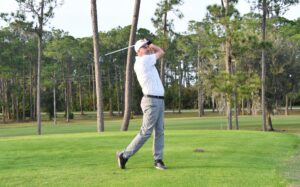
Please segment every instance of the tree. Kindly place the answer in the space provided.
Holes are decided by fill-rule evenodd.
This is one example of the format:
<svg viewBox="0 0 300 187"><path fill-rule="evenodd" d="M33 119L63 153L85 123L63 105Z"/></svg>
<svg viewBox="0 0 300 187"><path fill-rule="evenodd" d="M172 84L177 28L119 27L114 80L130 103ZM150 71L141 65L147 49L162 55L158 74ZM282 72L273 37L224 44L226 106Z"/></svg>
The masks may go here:
<svg viewBox="0 0 300 187"><path fill-rule="evenodd" d="M285 106L285 112L287 116L288 98L291 93L295 90L299 74L298 74L300 66L297 62L297 54L299 54L299 39L295 38L288 38L292 35L292 28L289 29L291 33L287 34L282 34L286 28L290 27L290 23L292 22L280 17L274 17L269 19L269 25L272 25L271 29L273 32L268 34L268 38L272 41L272 47L268 51L267 56L266 67L269 71L266 72L266 100L267 122L267 130L274 130L272 123L271 115L277 114L281 112L280 106L281 107Z"/></svg>
<svg viewBox="0 0 300 187"><path fill-rule="evenodd" d="M24 16L25 18L25 13L27 13L31 14L34 19L33 21L36 25L34 32L37 34L38 38L38 52L37 73L37 85L36 89L37 93L36 103L37 123L37 134L41 136L41 109L40 104L41 106L40 88L41 66L42 55L43 35L43 28L50 18L54 17L54 10L59 4L57 0L42 0L37 2L36 0L16 0L19 4L19 8L21 12Z"/></svg>
<svg viewBox="0 0 300 187"><path fill-rule="evenodd" d="M92 19L93 37L93 43L94 55L95 75L96 84L97 106L97 131L99 132L103 132L104 130L104 123L103 104L102 86L101 75L101 65L99 62L100 58L99 57L99 38L98 31L97 12L97 7L96 0L91 0L91 15Z"/></svg>
<svg viewBox="0 0 300 187"><path fill-rule="evenodd" d="M153 23L155 28L157 29L157 33L161 41L160 42L162 46L163 50L167 50L168 46L168 42L169 34L170 34L174 33L173 28L173 20L168 19L168 16L169 12L173 12L179 19L183 18L183 14L177 9L176 10L175 6L183 4L183 0L161 0L158 4L158 8L154 11L156 12L154 13L156 17L151 19ZM160 71L160 75L163 85L165 84L165 59L161 57L160 64L161 64Z"/></svg>
<svg viewBox="0 0 300 187"><path fill-rule="evenodd" d="M75 77L76 80L77 73L75 65L76 60L80 54L78 47L78 41L67 33L59 30L52 30L52 36L51 40L47 44L44 53L45 56L51 58L52 62L45 67L48 71L43 74L51 73L47 76L52 78L51 86L53 86L53 96L55 92L54 89L56 85L57 79L62 80L65 96L65 118L68 123L70 119L70 115L72 112L72 84ZM73 73L76 72L76 75ZM55 111L54 115L55 117ZM82 68L77 68L80 69ZM54 109L55 110L55 106Z"/></svg>
<svg viewBox="0 0 300 187"><path fill-rule="evenodd" d="M130 117L131 115L131 111L132 83L132 57L132 51L133 51L131 47L128 48L126 67L126 73L125 92L125 101L124 114L123 123L121 129L121 130L126 131L128 130ZM131 30L129 40L129 46L133 45L135 41L139 15L140 4L140 0L135 0L133 15L132 20Z"/></svg>
<svg viewBox="0 0 300 187"><path fill-rule="evenodd" d="M234 7L235 3L237 3L237 0L222 0L221 2L221 6L215 5L210 6L208 7L209 13L207 17L215 25L216 31L217 32L219 32L220 37L223 38L224 42L223 49L225 52L224 59L225 65L225 69L228 74L228 81L233 80L229 77L233 74L232 53L232 46L233 34L234 30L233 28L234 24L233 20L235 17L235 19L239 17L239 13L238 12ZM227 129L231 130L232 128L232 104L234 92L230 93L226 92L227 124ZM230 86L231 83L226 84Z"/></svg>
<svg viewBox="0 0 300 187"><path fill-rule="evenodd" d="M197 74L196 78L197 78L198 102L198 116L201 117L204 115L204 103L205 93L209 96L209 94L211 91L209 80L209 76L213 73L213 65L214 59L213 61L214 56L218 56L218 47L216 47L219 42L217 41L218 37L213 33L209 32L210 28L210 24L206 21L201 22L191 21L189 23L189 31L192 32L192 50L197 49L195 56L197 57L194 66L197 67Z"/></svg>
<svg viewBox="0 0 300 187"><path fill-rule="evenodd" d="M292 21L291 21L283 19L284 24L279 29L280 36L283 37L284 41L288 44L284 45L287 47L289 53L283 55L288 62L288 66L284 66L286 67L285 76L286 84L288 87L285 94L285 115L289 115L289 110L292 110L292 105L294 98L296 98L298 92L299 94L299 89L300 85L298 80L299 80L300 65L297 61L297 56L300 52L300 35L298 29L300 25L300 18L296 19L298 20Z"/></svg>
<svg viewBox="0 0 300 187"><path fill-rule="evenodd" d="M266 71L267 73L266 66L266 47L269 46L265 44L269 43L266 40L267 26L266 28L267 22L267 16L272 15L273 15L274 12L276 16L278 16L286 11L288 7L299 2L299 0L260 0L254 1L252 0L256 6L254 7L261 9L262 9L262 14L261 35L262 46L261 57L261 102L262 118L263 120L262 125L262 129L263 131L267 131L266 117L266 98L265 94L266 90Z"/></svg>

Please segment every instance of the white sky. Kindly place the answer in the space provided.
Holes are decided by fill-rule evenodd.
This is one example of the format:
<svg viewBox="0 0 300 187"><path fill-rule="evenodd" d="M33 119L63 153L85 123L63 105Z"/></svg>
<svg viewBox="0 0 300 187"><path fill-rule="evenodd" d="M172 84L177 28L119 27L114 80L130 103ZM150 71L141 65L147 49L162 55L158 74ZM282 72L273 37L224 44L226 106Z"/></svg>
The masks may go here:
<svg viewBox="0 0 300 187"><path fill-rule="evenodd" d="M91 36L92 32L90 12L90 0L64 0L64 4L55 10L55 17L50 22L49 26L57 29L61 29L67 32L74 37L80 37ZM98 23L99 31L106 31L119 26L125 26L131 24L132 15L134 3L134 0L97 0L98 14ZM206 8L207 6L215 3L220 4L220 0L184 0L184 4L178 8L183 12L184 16L182 20L175 19L174 25L177 32L183 32L187 30L188 21L193 20L201 21L204 17L206 13ZM139 17L138 27L146 28L153 32L154 32L154 28L151 19L157 6L157 3L161 0L141 0L140 12ZM17 3L13 0L0 0L0 13L6 13L15 11L18 7ZM289 19L297 19L300 15L300 4L289 8L291 9L284 15ZM242 14L250 12L249 4L245 0L241 0L237 7ZM5 25L4 21L0 21L1 26Z"/></svg>

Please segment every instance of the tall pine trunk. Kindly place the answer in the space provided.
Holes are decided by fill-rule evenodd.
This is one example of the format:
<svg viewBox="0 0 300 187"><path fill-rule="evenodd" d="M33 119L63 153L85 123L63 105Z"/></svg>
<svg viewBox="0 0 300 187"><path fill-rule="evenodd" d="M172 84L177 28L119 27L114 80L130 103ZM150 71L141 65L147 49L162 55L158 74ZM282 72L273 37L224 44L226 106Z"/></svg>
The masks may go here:
<svg viewBox="0 0 300 187"><path fill-rule="evenodd" d="M29 103L30 111L30 119L33 120L33 81L34 83L33 79L33 77L32 73L33 75L32 71L33 73L32 66L32 62L30 62L30 92L29 101L30 105Z"/></svg>
<svg viewBox="0 0 300 187"><path fill-rule="evenodd" d="M287 94L286 93L285 100L285 115L288 116L288 111L289 99Z"/></svg>
<svg viewBox="0 0 300 187"><path fill-rule="evenodd" d="M42 128L41 119L40 100L40 80L41 64L42 46L42 34L40 33L38 37L38 58L37 75L37 76L36 95L36 110L37 128L37 134L40 135L41 135L42 131L41 133ZM42 25L40 22L40 29L42 32Z"/></svg>
<svg viewBox="0 0 300 187"><path fill-rule="evenodd" d="M26 83L25 72L25 68L23 64L23 86L22 101L22 120L25 121L25 109L26 105L25 107L26 103Z"/></svg>
<svg viewBox="0 0 300 187"><path fill-rule="evenodd" d="M182 75L183 77L182 73L182 69L181 66L183 63L183 61L179 61L178 69L179 73L178 84L178 113L181 113L181 96L182 94L181 95L182 89Z"/></svg>
<svg viewBox="0 0 300 187"><path fill-rule="evenodd" d="M92 97L93 107L93 111L96 111L96 91L95 86L96 86L95 82L95 78L93 78L92 81ZM95 70L94 72L95 69L93 63L91 67L92 71L92 77L95 77Z"/></svg>
<svg viewBox="0 0 300 187"><path fill-rule="evenodd" d="M115 115L113 113L113 96L112 92L113 94L112 85L111 74L110 65L108 68L108 75L107 73L108 77L108 85L109 93L112 93L110 94L109 95L109 116L113 117L111 116ZM114 63L113 61L112 63Z"/></svg>
<svg viewBox="0 0 300 187"><path fill-rule="evenodd" d="M232 66L231 47L231 39L229 27L229 23L225 23L225 31L226 35L225 48L225 58L226 72L228 73L229 77L231 77L232 71ZM227 105L227 129L231 130L232 128L232 93L228 93L226 101ZM225 9L225 17L228 22L230 18L226 18L226 17L230 16L228 14L229 4L230 0L223 0L222 3L223 9Z"/></svg>
<svg viewBox="0 0 300 187"><path fill-rule="evenodd" d="M166 11L163 16L163 35L164 37L163 50L166 50L167 46L167 42L168 32L167 24L168 12ZM161 64L160 71L160 77L163 85L165 85L165 61L163 56L160 60L160 66ZM169 3L168 0L165 0L165 6L166 8Z"/></svg>
<svg viewBox="0 0 300 187"><path fill-rule="evenodd" d="M80 110L80 114L81 116L84 115L83 107L82 96L82 86L80 82L79 85L79 89L78 87L79 91L79 98Z"/></svg>
<svg viewBox="0 0 300 187"><path fill-rule="evenodd" d="M203 98L204 92L204 88L202 83L202 79L201 75L202 67L200 56L200 46L198 46L197 59L197 64L198 80L198 84L199 82L198 87L198 116L200 117L204 116L204 102ZM214 106L214 103L213 104Z"/></svg>
<svg viewBox="0 0 300 187"><path fill-rule="evenodd" d="M58 124L57 123L56 112L56 79L55 74L54 72L53 85L53 115L54 125Z"/></svg>
<svg viewBox="0 0 300 187"><path fill-rule="evenodd" d="M262 48L262 54L261 67L262 71L261 80L261 101L262 119L263 121L262 126L262 130L265 131L267 130L266 117L266 110L265 93L265 89L266 73L265 56L265 50L266 49ZM262 42L265 42L266 38L266 21L267 9L267 5L266 0L263 0L263 9L262 26Z"/></svg>
<svg viewBox="0 0 300 187"><path fill-rule="evenodd" d="M126 72L125 91L125 99L124 114L123 123L121 129L122 131L126 131L128 130L131 113L132 85L132 75L133 63L131 62L132 60L132 54L133 48L130 47L128 50L127 57L126 68ZM140 0L135 0L134 9L130 34L129 42L128 46L130 46L134 44L136 36L136 32L138 23L139 14L140 4Z"/></svg>
<svg viewBox="0 0 300 187"><path fill-rule="evenodd" d="M91 15L92 19L93 37L93 43L94 55L95 75L96 89L97 109L97 131L100 132L104 132L104 122L103 103L102 87L101 74L101 66L99 62L99 48L100 50L99 41L98 29L97 14L97 5L96 0L91 0Z"/></svg>
<svg viewBox="0 0 300 187"><path fill-rule="evenodd" d="M116 79L115 84L116 82L116 91L117 97L116 95L117 99L117 104L118 116L122 115L121 114L120 99L120 91L121 87L120 89L121 82L120 77L119 79L120 75L119 72L116 65L115 64Z"/></svg>
<svg viewBox="0 0 300 187"><path fill-rule="evenodd" d="M240 129L239 128L239 123L238 119L239 111L238 94L237 87L239 85L235 85L234 88L233 94L234 104L234 110L235 126L236 130ZM236 62L233 66L232 64L232 73L235 74L236 74L236 69L237 65Z"/></svg>
<svg viewBox="0 0 300 187"><path fill-rule="evenodd" d="M1 93L2 101L3 101L2 104L2 122L5 123L6 123L6 106L5 108L6 104L5 100L6 94L5 85L4 81L6 80L2 79L1 80L1 91L2 95Z"/></svg>
<svg viewBox="0 0 300 187"><path fill-rule="evenodd" d="M67 80L64 82L66 82L65 85L65 93L64 91L65 95L65 119L68 124L69 121L69 113L70 115L69 108L69 97L68 99L69 96L68 91L68 87Z"/></svg>

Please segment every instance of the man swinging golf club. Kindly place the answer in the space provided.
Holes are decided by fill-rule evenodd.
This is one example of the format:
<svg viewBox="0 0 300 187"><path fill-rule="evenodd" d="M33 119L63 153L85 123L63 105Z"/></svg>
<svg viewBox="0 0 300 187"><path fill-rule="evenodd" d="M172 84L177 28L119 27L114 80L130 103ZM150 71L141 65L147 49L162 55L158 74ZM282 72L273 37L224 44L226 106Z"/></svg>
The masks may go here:
<svg viewBox="0 0 300 187"><path fill-rule="evenodd" d="M141 107L143 111L143 120L142 125L140 131L127 147L124 151L117 153L118 164L121 169L125 169L125 165L129 158L135 154L143 145L150 136L154 131L153 145L154 167L162 170L167 169L163 162L164 134L164 88L161 81L157 70L155 66L157 60L161 58L164 54L164 51L159 47L155 45L149 40L144 39L137 41L134 47L137 54L136 59L134 66L134 70L136 74L144 95L141 102Z"/></svg>

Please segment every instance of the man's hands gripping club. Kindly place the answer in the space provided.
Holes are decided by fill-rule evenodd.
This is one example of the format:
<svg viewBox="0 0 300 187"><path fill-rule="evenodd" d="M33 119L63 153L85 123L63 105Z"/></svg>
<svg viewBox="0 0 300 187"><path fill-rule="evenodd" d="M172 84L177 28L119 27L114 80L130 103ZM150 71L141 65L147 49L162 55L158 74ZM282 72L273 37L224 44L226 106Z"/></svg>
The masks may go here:
<svg viewBox="0 0 300 187"><path fill-rule="evenodd" d="M161 48L153 44L151 40L149 39L144 39L147 41L146 44L148 47L151 53L156 55L156 59L160 59L165 53Z"/></svg>

